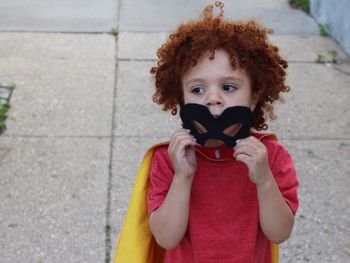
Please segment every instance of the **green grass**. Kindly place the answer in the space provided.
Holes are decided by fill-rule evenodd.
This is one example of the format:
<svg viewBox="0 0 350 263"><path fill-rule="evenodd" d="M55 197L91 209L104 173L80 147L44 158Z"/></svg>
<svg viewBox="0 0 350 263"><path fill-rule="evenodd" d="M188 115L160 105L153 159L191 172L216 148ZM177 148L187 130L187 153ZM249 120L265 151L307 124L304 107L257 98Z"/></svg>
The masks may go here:
<svg viewBox="0 0 350 263"><path fill-rule="evenodd" d="M326 61L326 57L324 55L318 54L318 56L315 62L321 64L325 63Z"/></svg>
<svg viewBox="0 0 350 263"><path fill-rule="evenodd" d="M328 53L329 54L331 58L331 62L333 63L337 63L337 56L338 54L336 50L329 50Z"/></svg>
<svg viewBox="0 0 350 263"><path fill-rule="evenodd" d="M5 103L1 105L0 106L0 134L4 132L6 130L6 126L5 121L7 117L7 113L10 107L10 104L9 103Z"/></svg>
<svg viewBox="0 0 350 263"><path fill-rule="evenodd" d="M318 54L317 58L316 58L315 62L321 64L327 63L331 63L335 64L339 62L338 61L337 58L338 54L336 50L330 50L325 54Z"/></svg>
<svg viewBox="0 0 350 263"><path fill-rule="evenodd" d="M116 28L112 28L111 33L113 36L117 37L118 35L118 30Z"/></svg>
<svg viewBox="0 0 350 263"><path fill-rule="evenodd" d="M319 30L320 35L323 36L327 36L329 35L329 31L327 25L323 24L318 24Z"/></svg>
<svg viewBox="0 0 350 263"><path fill-rule="evenodd" d="M289 4L294 8L297 8L302 10L307 13L309 13L310 5L309 0L289 0Z"/></svg>

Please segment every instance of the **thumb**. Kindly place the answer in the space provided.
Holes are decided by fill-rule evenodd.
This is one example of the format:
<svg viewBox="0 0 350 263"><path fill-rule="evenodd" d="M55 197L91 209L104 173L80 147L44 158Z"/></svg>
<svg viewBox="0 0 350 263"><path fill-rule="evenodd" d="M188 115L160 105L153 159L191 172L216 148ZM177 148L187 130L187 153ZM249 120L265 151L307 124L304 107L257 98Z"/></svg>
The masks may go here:
<svg viewBox="0 0 350 263"><path fill-rule="evenodd" d="M186 156L189 163L191 165L194 167L196 166L196 159L194 146L188 146L188 148L187 146L185 150L186 152Z"/></svg>

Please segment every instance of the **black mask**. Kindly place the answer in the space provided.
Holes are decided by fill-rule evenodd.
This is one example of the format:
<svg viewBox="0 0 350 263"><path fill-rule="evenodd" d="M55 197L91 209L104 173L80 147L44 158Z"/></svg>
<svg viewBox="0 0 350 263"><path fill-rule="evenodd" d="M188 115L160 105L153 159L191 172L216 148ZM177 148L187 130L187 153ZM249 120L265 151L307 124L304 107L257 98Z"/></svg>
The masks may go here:
<svg viewBox="0 0 350 263"><path fill-rule="evenodd" d="M250 133L250 130L253 117L253 113L249 107L241 106L234 106L225 109L219 117L215 118L209 111L208 107L198 104L191 103L180 106L180 114L183 124L183 128L190 130L192 135L194 136L199 144L204 145L208 139L222 140L227 147L234 147L236 144L236 140L248 137Z"/></svg>

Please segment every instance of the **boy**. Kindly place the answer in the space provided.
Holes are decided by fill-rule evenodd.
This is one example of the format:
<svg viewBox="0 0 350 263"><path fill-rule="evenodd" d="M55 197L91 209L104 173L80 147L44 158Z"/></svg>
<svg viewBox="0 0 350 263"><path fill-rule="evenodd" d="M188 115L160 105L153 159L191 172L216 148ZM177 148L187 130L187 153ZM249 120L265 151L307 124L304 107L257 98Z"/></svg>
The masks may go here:
<svg viewBox="0 0 350 263"><path fill-rule="evenodd" d="M291 233L298 204L297 193L298 183L291 157L285 148L269 135L249 132L250 127L258 131L267 129L266 119L275 119L272 103L277 100L281 100L280 92L288 92L289 88L284 83L288 63L279 56L277 48L268 42L267 35L272 32L253 21L239 22L223 19L223 3L215 2L221 9L220 15L214 16L212 5L205 8L201 19L182 24L169 37L167 41L158 51L158 64L150 70L155 77L156 92L153 98L156 103L162 104L164 110L170 110L175 115L180 105L180 114L185 127L172 133L169 146L158 147L152 159L150 174L150 186L147 199L150 218L150 229L158 244L166 250L164 262L200 262L271 262L271 242L280 243L286 240Z"/></svg>

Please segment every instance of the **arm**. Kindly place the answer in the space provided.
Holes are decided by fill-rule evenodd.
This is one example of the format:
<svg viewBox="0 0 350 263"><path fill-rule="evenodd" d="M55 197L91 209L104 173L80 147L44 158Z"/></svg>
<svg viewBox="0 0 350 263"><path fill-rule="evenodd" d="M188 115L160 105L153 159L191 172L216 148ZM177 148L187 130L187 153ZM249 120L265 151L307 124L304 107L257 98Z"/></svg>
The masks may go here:
<svg viewBox="0 0 350 263"><path fill-rule="evenodd" d="M294 216L291 209L285 201L278 187L269 167L267 150L264 144L254 137L251 137L240 140L236 145L234 154L237 160L244 162L247 166L249 170L249 176L252 182L256 184L258 196L259 208L259 219L262 230L269 240L275 243L281 243L288 238L292 230L294 222Z"/></svg>
<svg viewBox="0 0 350 263"><path fill-rule="evenodd" d="M259 206L259 216L261 228L268 239L275 243L281 243L286 240L287 240L292 230L294 222L294 216L291 209L286 202L280 192L271 171L267 177L266 181L261 184L257 185L258 198Z"/></svg>
<svg viewBox="0 0 350 263"><path fill-rule="evenodd" d="M180 129L173 134L169 145L168 152L174 168L175 174L167 195L160 207L151 213L150 220L150 228L158 244L166 249L171 249L176 247L181 241L187 229L189 212L189 206L190 196L193 178L196 168L196 163L194 150L195 140L189 132L183 129Z"/></svg>

